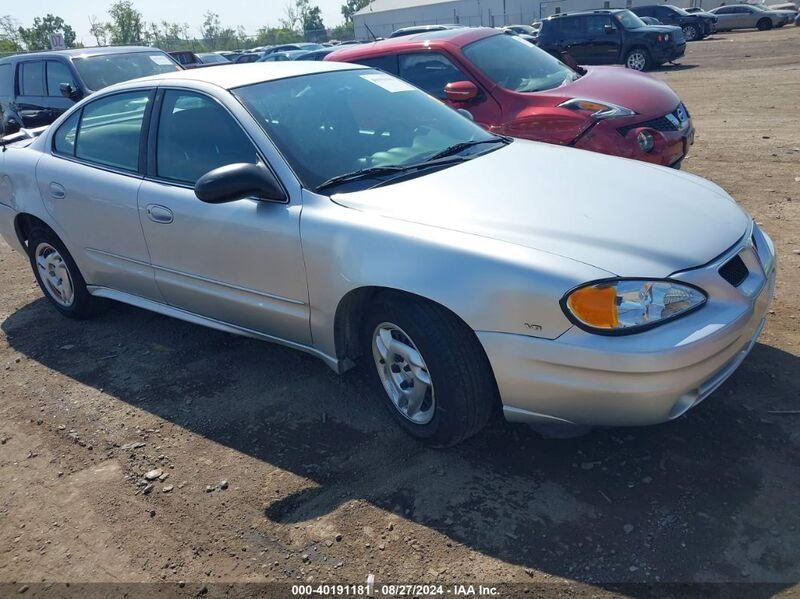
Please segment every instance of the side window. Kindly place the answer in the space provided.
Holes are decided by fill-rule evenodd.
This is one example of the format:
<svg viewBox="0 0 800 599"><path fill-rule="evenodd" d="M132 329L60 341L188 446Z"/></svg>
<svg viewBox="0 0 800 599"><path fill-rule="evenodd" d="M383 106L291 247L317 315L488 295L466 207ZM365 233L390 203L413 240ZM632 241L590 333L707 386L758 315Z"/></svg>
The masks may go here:
<svg viewBox="0 0 800 599"><path fill-rule="evenodd" d="M75 143L77 135L78 124L81 116L81 110L77 110L62 124L56 132L53 138L53 148L54 152L70 156L75 156Z"/></svg>
<svg viewBox="0 0 800 599"><path fill-rule="evenodd" d="M424 53L399 55L399 76L417 86L431 95L440 99L445 99L444 88L448 83L472 79L466 75L446 57L440 53L428 52Z"/></svg>
<svg viewBox="0 0 800 599"><path fill-rule="evenodd" d="M0 64L0 98L5 97L9 97L13 95L13 89L12 66L11 64Z"/></svg>
<svg viewBox="0 0 800 599"><path fill-rule="evenodd" d="M157 177L187 184L193 184L203 175L216 168L233 163L257 163L259 159L255 148L240 126L228 112L214 100L202 95L184 91L168 90L164 95L158 127L156 158Z"/></svg>
<svg viewBox="0 0 800 599"><path fill-rule="evenodd" d="M64 63L55 61L47 61L46 65L47 87L47 92L49 96L61 96L60 87L61 83L66 83L75 88L75 82L69 69Z"/></svg>
<svg viewBox="0 0 800 599"><path fill-rule="evenodd" d="M585 33L585 24L582 17L574 17L572 18L568 18L561 20L561 30L563 39L572 40L579 39L583 37Z"/></svg>
<svg viewBox="0 0 800 599"><path fill-rule="evenodd" d="M395 55L386 55L377 57L358 59L355 62L364 66L370 67L382 70L393 75L398 75L398 57Z"/></svg>
<svg viewBox="0 0 800 599"><path fill-rule="evenodd" d="M99 99L86 105L83 109L79 129L77 135L75 157L99 164L136 172L138 168L140 141L145 112L150 100L149 92L140 91L136 92L116 94Z"/></svg>
<svg viewBox="0 0 800 599"><path fill-rule="evenodd" d="M46 96L44 86L44 61L37 61L35 62L25 62L20 64L20 95L27 96Z"/></svg>
<svg viewBox="0 0 800 599"><path fill-rule="evenodd" d="M608 17L604 15L595 15L588 17L586 21L587 33L592 36L605 35L604 26L606 25L610 25L611 23Z"/></svg>

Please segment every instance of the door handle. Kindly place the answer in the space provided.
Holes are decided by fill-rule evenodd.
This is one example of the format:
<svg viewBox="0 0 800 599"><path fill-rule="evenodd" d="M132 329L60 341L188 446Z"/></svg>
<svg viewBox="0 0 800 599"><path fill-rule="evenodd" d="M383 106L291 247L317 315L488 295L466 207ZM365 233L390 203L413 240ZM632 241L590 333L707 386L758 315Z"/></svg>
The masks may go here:
<svg viewBox="0 0 800 599"><path fill-rule="evenodd" d="M49 192L51 197L55 199L62 199L66 196L66 191L64 187L60 184L52 181L49 185Z"/></svg>
<svg viewBox="0 0 800 599"><path fill-rule="evenodd" d="M174 216L171 210L163 206L154 204L151 204L146 207L146 211L149 219L154 222L160 224L171 224L174 220Z"/></svg>

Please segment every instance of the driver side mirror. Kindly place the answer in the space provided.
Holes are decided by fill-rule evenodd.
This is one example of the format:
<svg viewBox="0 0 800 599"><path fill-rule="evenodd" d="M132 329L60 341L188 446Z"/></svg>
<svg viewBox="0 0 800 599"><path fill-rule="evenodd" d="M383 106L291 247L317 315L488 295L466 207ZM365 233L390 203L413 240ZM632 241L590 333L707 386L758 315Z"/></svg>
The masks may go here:
<svg viewBox="0 0 800 599"><path fill-rule="evenodd" d="M74 101L81 99L82 95L80 91L72 86L70 83L63 82L59 84L59 91L62 96Z"/></svg>
<svg viewBox="0 0 800 599"><path fill-rule="evenodd" d="M455 81L447 84L444 89L444 92L447 99L453 102L467 102L477 97L479 92L478 88L472 81Z"/></svg>
<svg viewBox="0 0 800 599"><path fill-rule="evenodd" d="M195 195L203 202L214 204L226 203L254 196L261 199L284 202L288 199L279 182L269 169L262 165L247 163L235 163L217 168L203 175L195 184Z"/></svg>

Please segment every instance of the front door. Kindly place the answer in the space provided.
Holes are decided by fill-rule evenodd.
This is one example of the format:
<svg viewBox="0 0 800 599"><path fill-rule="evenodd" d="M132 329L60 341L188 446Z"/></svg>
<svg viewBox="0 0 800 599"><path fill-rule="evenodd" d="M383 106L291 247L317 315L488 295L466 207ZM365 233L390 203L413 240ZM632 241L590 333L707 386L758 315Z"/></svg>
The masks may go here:
<svg viewBox="0 0 800 599"><path fill-rule="evenodd" d="M399 56L399 76L433 96L441 100L456 109L465 109L472 115L476 123L488 128L500 122L501 112L500 104L477 82L456 65L450 58L439 52L421 52L415 53L403 54ZM459 81L471 81L479 88L478 96L468 102L459 102L455 103L448 100L444 92L446 84Z"/></svg>
<svg viewBox="0 0 800 599"><path fill-rule="evenodd" d="M214 98L190 91L167 89L160 92L160 115L154 117L149 148L148 175L139 192L139 213L159 288L166 302L175 307L229 324L303 344L310 342L307 284L299 233L300 206L297 199L286 204L248 198L218 205L201 202L195 195L193 187L198 178L215 168L229 164L263 162L255 146L232 115Z"/></svg>
<svg viewBox="0 0 800 599"><path fill-rule="evenodd" d="M617 62L620 51L620 34L619 25L613 22L609 14L588 15L582 19L586 28L585 32L587 43L585 47L587 51L586 64L612 64Z"/></svg>

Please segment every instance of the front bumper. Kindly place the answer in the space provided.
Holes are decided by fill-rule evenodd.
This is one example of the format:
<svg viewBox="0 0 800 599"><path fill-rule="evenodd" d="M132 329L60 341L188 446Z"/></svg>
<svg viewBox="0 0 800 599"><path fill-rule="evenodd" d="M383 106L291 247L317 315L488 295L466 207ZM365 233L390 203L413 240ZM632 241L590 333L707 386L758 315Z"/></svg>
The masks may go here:
<svg viewBox="0 0 800 599"><path fill-rule="evenodd" d="M667 62L671 62L685 55L686 46L686 42L682 42L682 43L662 48L654 48L651 52L651 57L654 63L659 64L659 65Z"/></svg>
<svg viewBox="0 0 800 599"><path fill-rule="evenodd" d="M703 308L680 319L642 333L618 337L594 335L574 327L555 340L492 332L477 332L492 365L502 400L505 417L511 421L589 425L648 425L675 419L702 401L732 374L752 348L763 326L775 285L774 254L761 260L748 236L728 253L701 268L674 274L672 278L692 283L706 290L710 298ZM749 274L739 287L734 287L720 276L718 268L738 254L748 266Z"/></svg>

